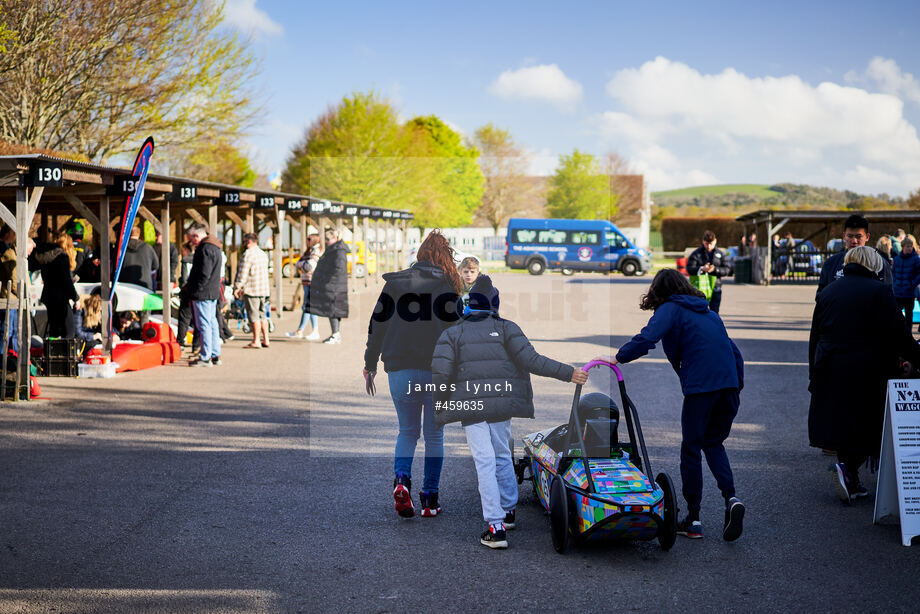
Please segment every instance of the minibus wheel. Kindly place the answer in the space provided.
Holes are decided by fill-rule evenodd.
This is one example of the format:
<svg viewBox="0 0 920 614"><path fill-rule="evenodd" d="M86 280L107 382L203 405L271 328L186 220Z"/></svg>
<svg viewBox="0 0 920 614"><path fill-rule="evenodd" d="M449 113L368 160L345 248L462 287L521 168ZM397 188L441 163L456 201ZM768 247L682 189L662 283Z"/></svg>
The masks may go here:
<svg viewBox="0 0 920 614"><path fill-rule="evenodd" d="M546 267L543 261L537 258L531 260L527 265L528 272L532 275L541 275L544 271Z"/></svg>

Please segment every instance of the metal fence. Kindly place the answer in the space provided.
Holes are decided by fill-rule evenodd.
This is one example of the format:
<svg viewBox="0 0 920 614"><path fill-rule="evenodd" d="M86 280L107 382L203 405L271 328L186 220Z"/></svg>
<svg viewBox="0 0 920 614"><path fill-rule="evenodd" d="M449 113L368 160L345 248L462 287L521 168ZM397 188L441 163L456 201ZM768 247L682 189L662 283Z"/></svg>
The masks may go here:
<svg viewBox="0 0 920 614"><path fill-rule="evenodd" d="M771 283L785 282L790 283L817 283L822 269L828 258L840 252L818 249L809 244L803 243L792 249L781 246L771 253Z"/></svg>

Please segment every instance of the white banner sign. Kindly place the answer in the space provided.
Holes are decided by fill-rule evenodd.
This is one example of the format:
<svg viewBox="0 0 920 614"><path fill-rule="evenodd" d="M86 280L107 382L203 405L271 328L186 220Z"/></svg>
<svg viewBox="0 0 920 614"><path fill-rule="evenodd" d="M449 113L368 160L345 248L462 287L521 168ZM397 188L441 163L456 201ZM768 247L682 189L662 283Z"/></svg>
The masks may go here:
<svg viewBox="0 0 920 614"><path fill-rule="evenodd" d="M903 546L910 546L912 537L920 536L920 379L906 380L890 380L888 386L874 517L876 523L886 516L898 516L900 521Z"/></svg>

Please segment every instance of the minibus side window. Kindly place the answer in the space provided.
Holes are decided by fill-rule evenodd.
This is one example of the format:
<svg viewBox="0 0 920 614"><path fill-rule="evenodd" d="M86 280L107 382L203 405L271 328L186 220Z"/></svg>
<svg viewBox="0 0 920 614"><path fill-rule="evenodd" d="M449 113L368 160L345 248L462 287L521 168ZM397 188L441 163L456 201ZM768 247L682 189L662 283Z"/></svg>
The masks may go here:
<svg viewBox="0 0 920 614"><path fill-rule="evenodd" d="M615 231L606 231L606 237L607 243L612 247L617 248L628 249L629 245L626 239L619 233Z"/></svg>
<svg viewBox="0 0 920 614"><path fill-rule="evenodd" d="M535 230L517 229L514 234L514 242L519 243L532 243L535 241L537 233Z"/></svg>
<svg viewBox="0 0 920 614"><path fill-rule="evenodd" d="M559 230L540 230L538 234L538 243L543 244L564 244L566 240L566 232Z"/></svg>
<svg viewBox="0 0 920 614"><path fill-rule="evenodd" d="M574 244L591 245L596 245L600 244L599 236L599 232L583 231L572 231L570 234L570 242Z"/></svg>

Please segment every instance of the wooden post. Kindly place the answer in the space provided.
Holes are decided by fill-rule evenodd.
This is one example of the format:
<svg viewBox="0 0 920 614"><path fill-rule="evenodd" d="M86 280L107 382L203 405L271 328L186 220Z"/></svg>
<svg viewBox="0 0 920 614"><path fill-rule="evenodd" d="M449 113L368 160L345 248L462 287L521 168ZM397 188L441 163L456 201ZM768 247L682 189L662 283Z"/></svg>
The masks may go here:
<svg viewBox="0 0 920 614"><path fill-rule="evenodd" d="M102 321L101 330L104 354L110 356L112 349L112 340L110 334L110 325L112 321L112 315L110 298L111 288L111 274L110 223L109 219L110 213L110 204L108 196L101 196L99 206L99 218L101 226L99 239L100 253L100 272L102 307Z"/></svg>
<svg viewBox="0 0 920 614"><path fill-rule="evenodd" d="M4 330L4 337L2 341L2 357L3 355L2 369L2 390L0 390L0 401L5 401L7 390L7 361L10 333L10 307L12 299L12 293L13 289L11 279L5 283L6 292L4 316L5 323Z"/></svg>
<svg viewBox="0 0 920 614"><path fill-rule="evenodd" d="M357 271L359 263L360 245L358 239L357 228L358 230L357 216L352 216L352 248L353 253L352 260L352 273L351 277L353 282L357 280ZM366 246L365 244L364 254L365 253L364 263L365 273L365 278L367 274L367 266L368 262Z"/></svg>
<svg viewBox="0 0 920 614"><path fill-rule="evenodd" d="M362 239L365 245L366 273L364 279L364 283L365 289L368 285L368 279L371 273L370 270L371 257L372 255L371 244L368 237L368 220L365 216L362 221ZM375 277L376 275L376 266L375 268Z"/></svg>
<svg viewBox="0 0 920 614"><path fill-rule="evenodd" d="M301 215L300 235L301 253L305 252L307 247L309 218L304 212Z"/></svg>
<svg viewBox="0 0 920 614"><path fill-rule="evenodd" d="M161 217L160 221L162 229L161 234L162 239L160 261L160 266L161 290L163 301L163 308L162 315L164 323L169 325L171 320L171 273L176 263L171 262L170 255L169 226L170 228L169 201L164 201L161 210Z"/></svg>
<svg viewBox="0 0 920 614"><path fill-rule="evenodd" d="M274 303L279 319L281 317L283 309L283 289L282 258L283 253L282 246L281 226L284 218L284 211L279 210L279 206L275 203L274 210L276 223L273 232L273 253L276 300Z"/></svg>
<svg viewBox="0 0 920 614"><path fill-rule="evenodd" d="M29 215L29 200L26 188L17 188L16 193L16 234L17 238L16 245L17 267L20 274L17 290L18 304L18 321L17 332L19 349L13 401L19 401L21 394L21 386L24 379L28 385L31 337L29 328L24 324L30 320L28 312L28 287L25 281L28 277L28 260L27 256L28 232L32 221Z"/></svg>

